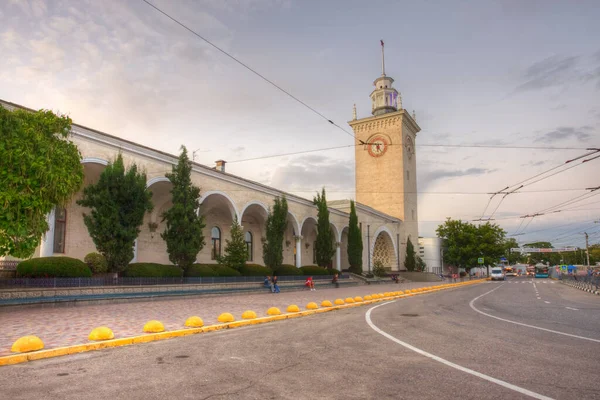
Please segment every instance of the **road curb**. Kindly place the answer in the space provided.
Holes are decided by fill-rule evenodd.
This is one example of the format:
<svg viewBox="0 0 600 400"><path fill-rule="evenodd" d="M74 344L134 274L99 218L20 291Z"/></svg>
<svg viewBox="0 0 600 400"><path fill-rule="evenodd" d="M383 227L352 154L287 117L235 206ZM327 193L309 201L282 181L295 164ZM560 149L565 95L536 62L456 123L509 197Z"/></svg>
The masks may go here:
<svg viewBox="0 0 600 400"><path fill-rule="evenodd" d="M592 294L599 295L600 295L600 290L598 290L590 289L580 284L573 283L569 282L561 281L562 284L581 290Z"/></svg>
<svg viewBox="0 0 600 400"><path fill-rule="evenodd" d="M387 296L387 297L340 305L334 305L330 307L320 307L315 309L249 319L245 319L195 328L188 328L157 333L150 333L138 336L119 338L69 346L35 351L28 353L21 353L0 357L0 366L12 365L37 360L110 348L150 342L191 335L266 323L276 321L295 318L366 305L436 292L441 290L452 289L479 283L487 282L487 280L478 280L459 283L439 285L443 287L432 286L425 290L416 292L412 290L408 293Z"/></svg>

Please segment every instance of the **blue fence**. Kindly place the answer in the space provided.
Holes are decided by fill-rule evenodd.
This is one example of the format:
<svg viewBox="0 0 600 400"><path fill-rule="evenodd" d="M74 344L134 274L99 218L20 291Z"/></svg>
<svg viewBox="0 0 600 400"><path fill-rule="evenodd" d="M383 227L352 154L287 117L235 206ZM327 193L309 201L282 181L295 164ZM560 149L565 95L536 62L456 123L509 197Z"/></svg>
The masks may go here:
<svg viewBox="0 0 600 400"><path fill-rule="evenodd" d="M129 278L125 277L115 278L107 277L75 278L22 278L0 279L0 287L5 288L40 288L85 287L126 286L143 286L164 285L209 284L236 283L260 283L264 282L265 276L243 276L239 277L189 277L167 278ZM282 282L305 281L308 276L278 276L278 281ZM332 280L333 276L327 275L312 275L314 281ZM349 279L349 274L340 274L338 279Z"/></svg>

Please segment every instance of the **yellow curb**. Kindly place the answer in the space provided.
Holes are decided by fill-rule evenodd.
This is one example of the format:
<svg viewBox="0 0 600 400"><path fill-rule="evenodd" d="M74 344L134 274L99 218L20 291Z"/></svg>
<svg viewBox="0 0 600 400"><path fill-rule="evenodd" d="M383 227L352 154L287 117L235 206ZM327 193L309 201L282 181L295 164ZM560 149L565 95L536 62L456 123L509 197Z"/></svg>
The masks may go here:
<svg viewBox="0 0 600 400"><path fill-rule="evenodd" d="M302 311L294 313L268 316L249 320L242 320L202 327L156 333L139 336L106 340L97 342L36 351L30 353L5 356L0 358L0 366L13 365L30 361L109 348L130 345L136 343L143 343L177 337L239 327L247 325L261 324L273 321L295 318L309 315L365 305L383 301L388 301L392 299L377 298L379 299L366 300L359 302L338 305L331 307ZM407 293L408 290L403 294L394 297L399 299L416 295L418 293ZM481 283L486 282L486 280L478 280L468 284ZM441 290L445 287L439 287L430 291ZM450 285L450 287L465 286L467 283L463 285Z"/></svg>

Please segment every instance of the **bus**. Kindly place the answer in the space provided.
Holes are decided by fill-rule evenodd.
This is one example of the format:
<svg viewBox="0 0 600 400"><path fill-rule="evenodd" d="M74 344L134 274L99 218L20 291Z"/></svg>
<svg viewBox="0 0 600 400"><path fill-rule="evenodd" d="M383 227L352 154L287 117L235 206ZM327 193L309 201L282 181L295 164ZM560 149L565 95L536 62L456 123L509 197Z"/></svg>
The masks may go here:
<svg viewBox="0 0 600 400"><path fill-rule="evenodd" d="M549 276L549 267L547 266L536 266L535 269L535 278L548 278Z"/></svg>

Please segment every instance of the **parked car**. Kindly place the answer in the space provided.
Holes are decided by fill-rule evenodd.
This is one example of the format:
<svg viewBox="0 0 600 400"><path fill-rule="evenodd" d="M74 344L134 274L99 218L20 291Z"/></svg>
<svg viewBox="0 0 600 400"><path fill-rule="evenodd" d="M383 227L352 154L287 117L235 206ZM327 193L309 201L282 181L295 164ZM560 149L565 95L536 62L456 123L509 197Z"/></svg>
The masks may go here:
<svg viewBox="0 0 600 400"><path fill-rule="evenodd" d="M490 276L492 281L497 280L505 280L506 278L502 268L492 268Z"/></svg>

